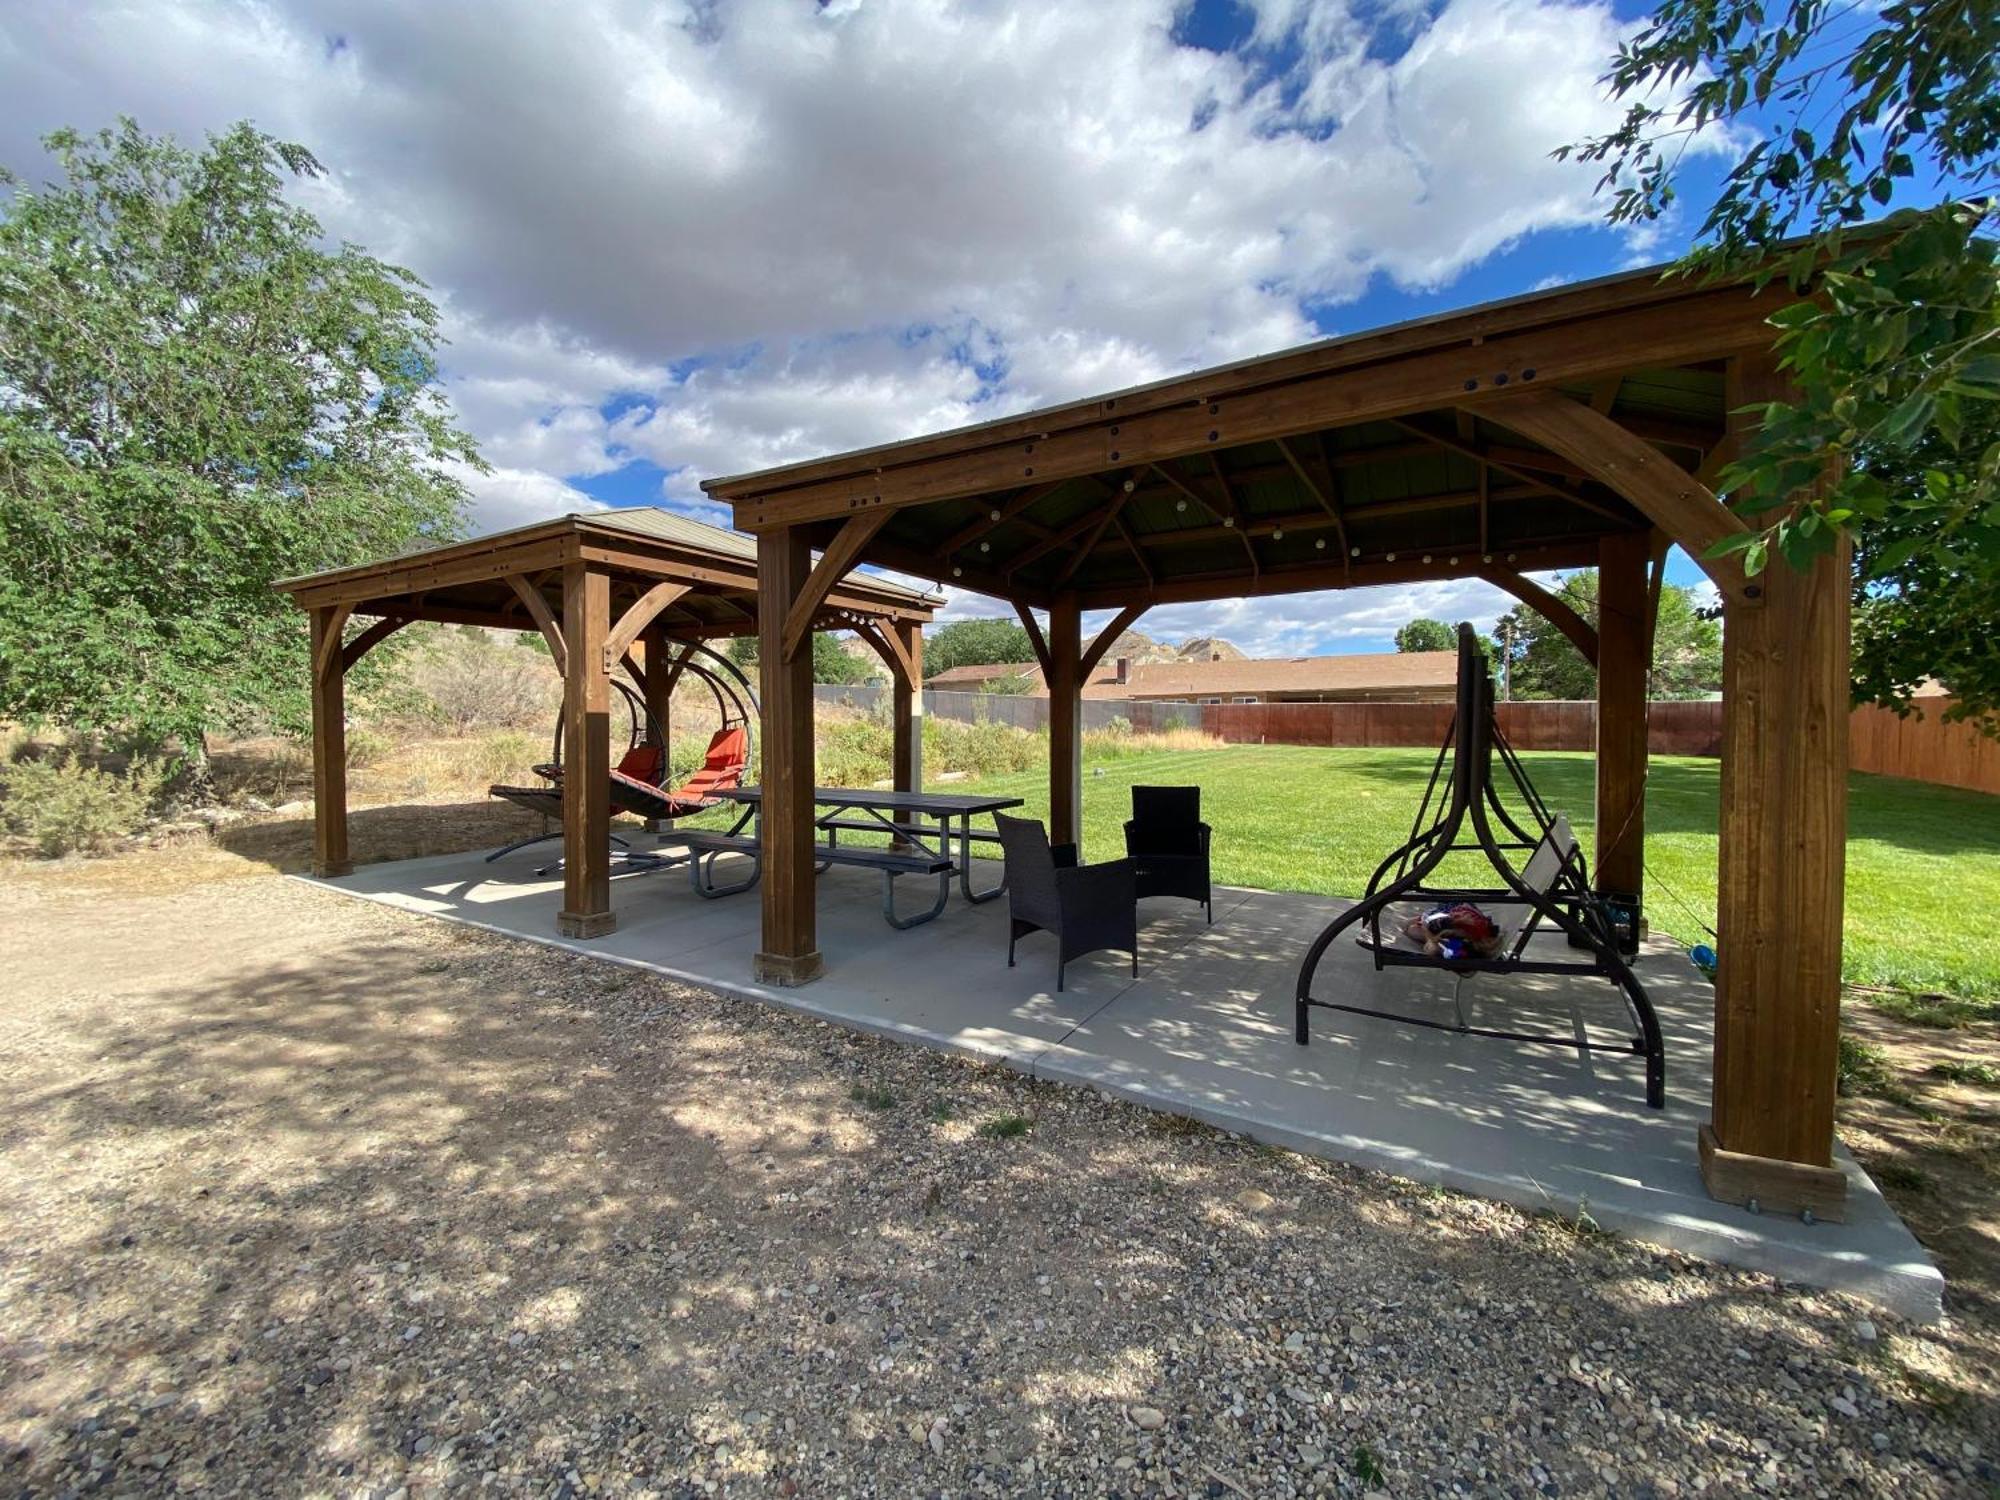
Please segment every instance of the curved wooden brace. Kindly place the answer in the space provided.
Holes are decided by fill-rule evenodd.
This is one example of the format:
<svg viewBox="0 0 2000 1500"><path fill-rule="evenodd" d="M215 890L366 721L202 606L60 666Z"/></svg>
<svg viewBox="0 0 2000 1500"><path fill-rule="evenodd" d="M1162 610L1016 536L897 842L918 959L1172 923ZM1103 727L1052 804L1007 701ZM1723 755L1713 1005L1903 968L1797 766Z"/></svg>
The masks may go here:
<svg viewBox="0 0 2000 1500"><path fill-rule="evenodd" d="M342 670L347 672L376 645L411 622L408 617L387 617L377 620L342 648L340 657Z"/></svg>
<svg viewBox="0 0 2000 1500"><path fill-rule="evenodd" d="M854 633L870 645L895 677L905 686L914 691L920 688L915 664L902 648L901 640L892 632L885 635L874 623L855 622L852 626Z"/></svg>
<svg viewBox="0 0 2000 1500"><path fill-rule="evenodd" d="M1040 625L1026 604L1015 600L1014 608L1028 637L1038 665L1047 681L1051 665L1050 649Z"/></svg>
<svg viewBox="0 0 2000 1500"><path fill-rule="evenodd" d="M567 656L561 628L540 591L524 575L515 574L507 576L507 582L526 608L548 645L559 675L567 676Z"/></svg>
<svg viewBox="0 0 2000 1500"><path fill-rule="evenodd" d="M812 622L831 590L856 562L861 551L889 519L890 511L883 509L864 512L850 517L823 552L788 609L784 625L783 644L785 661L793 660L811 632Z"/></svg>
<svg viewBox="0 0 2000 1500"><path fill-rule="evenodd" d="M1080 654L1078 676L1079 687L1088 682L1090 676L1111 646L1132 624L1146 612L1147 606L1141 604L1124 607L1096 636L1089 647Z"/></svg>
<svg viewBox="0 0 2000 1500"><path fill-rule="evenodd" d="M608 636L604 648L606 670L626 656L631 646L659 614L690 592L691 585L664 581L647 590L626 610Z"/></svg>
<svg viewBox="0 0 2000 1500"><path fill-rule="evenodd" d="M330 616L319 642L314 662L314 681L325 681L336 663L343 660L342 637L346 623L352 612L351 605L332 605Z"/></svg>
<svg viewBox="0 0 2000 1500"><path fill-rule="evenodd" d="M1694 476L1664 457L1656 448L1606 415L1549 387L1482 399L1466 408L1531 440L1572 463L1628 501L1693 557L1730 603L1753 603L1763 592L1747 581L1738 557L1710 557L1711 548L1749 528Z"/></svg>
<svg viewBox="0 0 2000 1500"><path fill-rule="evenodd" d="M1599 641L1597 630L1562 599L1521 574L1500 567L1482 567L1477 570L1478 576L1511 594L1555 625L1572 643L1593 669L1597 666Z"/></svg>

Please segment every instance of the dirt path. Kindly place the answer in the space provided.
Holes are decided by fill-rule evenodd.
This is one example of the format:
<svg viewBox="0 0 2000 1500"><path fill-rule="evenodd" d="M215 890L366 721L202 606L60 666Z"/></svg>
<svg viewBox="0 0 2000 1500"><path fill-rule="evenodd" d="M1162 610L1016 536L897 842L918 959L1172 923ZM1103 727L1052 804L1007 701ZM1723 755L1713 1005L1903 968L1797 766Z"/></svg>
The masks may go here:
<svg viewBox="0 0 2000 1500"><path fill-rule="evenodd" d="M222 858L0 879L0 1487L24 1495L959 1495L1616 1494L1992 1495L2000 1427L1985 1325L1908 1329L1845 1302L1570 1231L1502 1208L1270 1151L1140 1111L547 951L350 902Z"/></svg>

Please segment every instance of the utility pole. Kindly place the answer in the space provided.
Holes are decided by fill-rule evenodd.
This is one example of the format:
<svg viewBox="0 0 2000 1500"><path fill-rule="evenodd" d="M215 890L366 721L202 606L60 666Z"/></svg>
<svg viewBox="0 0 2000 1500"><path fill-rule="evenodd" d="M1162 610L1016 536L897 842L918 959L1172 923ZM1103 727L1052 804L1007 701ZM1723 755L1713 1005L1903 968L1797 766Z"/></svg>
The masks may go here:
<svg viewBox="0 0 2000 1500"><path fill-rule="evenodd" d="M1511 675L1514 623L1511 613L1502 617L1499 623L1499 631L1501 650L1501 672L1500 701L1511 701Z"/></svg>

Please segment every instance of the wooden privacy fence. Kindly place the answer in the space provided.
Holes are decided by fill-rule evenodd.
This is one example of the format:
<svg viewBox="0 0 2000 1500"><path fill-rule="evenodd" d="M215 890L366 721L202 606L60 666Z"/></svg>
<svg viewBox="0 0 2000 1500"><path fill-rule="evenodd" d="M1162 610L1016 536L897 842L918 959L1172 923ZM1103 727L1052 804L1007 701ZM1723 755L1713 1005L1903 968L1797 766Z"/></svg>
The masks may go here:
<svg viewBox="0 0 2000 1500"><path fill-rule="evenodd" d="M1085 700L1082 725L1089 731L1122 719L1140 734L1191 728L1230 743L1355 747L1434 747L1443 740L1453 707L1448 703L1220 703ZM1871 706L1855 709L1850 720L1850 766L1856 770L2000 794L2000 743L1971 725L1942 721L1950 699L1929 699L1908 719ZM1595 744L1595 703L1590 701L1529 701L1497 704L1500 730L1521 750L1592 751ZM1722 704L1718 701L1658 701L1650 706L1648 749L1656 755L1717 756L1722 744ZM965 722L994 722L1037 732L1047 725L1047 698L926 690L926 712ZM819 701L871 711L882 688L865 685L817 687Z"/></svg>

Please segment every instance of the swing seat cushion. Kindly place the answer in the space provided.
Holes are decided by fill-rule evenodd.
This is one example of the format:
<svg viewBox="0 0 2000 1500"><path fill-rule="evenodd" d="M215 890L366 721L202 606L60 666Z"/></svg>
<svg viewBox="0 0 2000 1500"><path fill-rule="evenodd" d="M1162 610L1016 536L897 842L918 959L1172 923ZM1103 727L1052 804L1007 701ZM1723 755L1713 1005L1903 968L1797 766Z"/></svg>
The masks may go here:
<svg viewBox="0 0 2000 1500"><path fill-rule="evenodd" d="M1539 912L1511 889L1495 888L1459 898L1475 902L1498 926L1499 932L1495 956L1515 956L1526 935L1524 930ZM1578 847L1565 815L1558 814L1522 870L1523 883L1542 897L1550 894L1560 873ZM1424 943L1405 934L1410 922L1437 904L1429 899L1389 903L1380 913L1381 944L1374 942L1374 923L1365 923L1356 931L1356 941L1363 947L1414 953L1423 952Z"/></svg>

